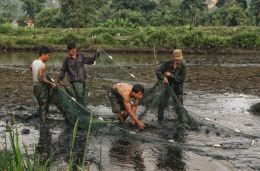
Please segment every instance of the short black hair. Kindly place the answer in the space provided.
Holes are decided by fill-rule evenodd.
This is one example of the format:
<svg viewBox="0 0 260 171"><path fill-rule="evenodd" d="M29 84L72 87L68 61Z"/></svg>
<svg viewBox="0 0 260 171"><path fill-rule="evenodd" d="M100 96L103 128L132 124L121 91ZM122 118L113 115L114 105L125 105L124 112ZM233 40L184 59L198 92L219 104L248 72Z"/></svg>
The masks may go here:
<svg viewBox="0 0 260 171"><path fill-rule="evenodd" d="M67 45L67 49L69 50L77 48L76 47L76 43L74 41L70 41Z"/></svg>
<svg viewBox="0 0 260 171"><path fill-rule="evenodd" d="M40 57L43 53L45 55L51 53L51 52L50 48L49 48L45 46L41 47L39 49L39 55Z"/></svg>
<svg viewBox="0 0 260 171"><path fill-rule="evenodd" d="M144 87L143 86L139 84L135 84L132 89L132 91L136 93L140 92L144 93Z"/></svg>

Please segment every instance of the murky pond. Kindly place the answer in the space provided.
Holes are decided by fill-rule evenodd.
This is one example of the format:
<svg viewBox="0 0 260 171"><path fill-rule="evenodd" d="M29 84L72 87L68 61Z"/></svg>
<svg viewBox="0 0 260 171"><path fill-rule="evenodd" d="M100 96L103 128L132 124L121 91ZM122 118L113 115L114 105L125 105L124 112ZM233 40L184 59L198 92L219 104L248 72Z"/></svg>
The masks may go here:
<svg viewBox="0 0 260 171"><path fill-rule="evenodd" d="M115 124L127 130L137 132L136 136L132 136L128 133L112 127L105 127L91 131L90 143L87 158L90 170L159 170L202 170L206 171L245 170L260 170L260 143L258 138L253 139L242 136L226 136L224 132L209 131L204 129L197 131L191 131L180 129L175 121L165 121L158 124L155 114L151 113L143 119L147 126L144 132L139 132L129 123L123 126ZM189 68L186 84L185 105L186 109L199 117L212 122L222 128L260 137L260 117L252 114L248 111L251 105L260 102L259 96L260 70L260 54L236 56L224 55L184 55ZM104 55L101 56L96 65L87 67L88 74L93 77L90 93L90 108L106 119L113 120L114 116L111 112L105 91L102 89L102 85L109 85L119 81L136 82L124 70L135 74L139 81L149 87L156 81L154 72L156 67L153 54L112 54L116 62L112 61ZM0 88L0 104L1 108L0 115L1 119L0 124L0 143L5 143L6 125L13 115L20 116L29 115L37 110L37 103L33 96L30 75L26 68L38 54L25 52L0 53L0 74L2 80ZM71 135L72 128L66 122L57 109L53 105L50 110L50 122L48 126L41 126L37 118L27 123L18 119L16 125L22 142L29 146L36 145L43 155L54 153L53 169L66 167L69 158ZM75 164L83 159L86 131L79 131L75 147ZM54 52L48 64L50 68L50 72L55 79L62 60L66 54ZM158 55L157 59L162 62L171 59L171 55ZM30 129L30 134L22 134L22 129Z"/></svg>

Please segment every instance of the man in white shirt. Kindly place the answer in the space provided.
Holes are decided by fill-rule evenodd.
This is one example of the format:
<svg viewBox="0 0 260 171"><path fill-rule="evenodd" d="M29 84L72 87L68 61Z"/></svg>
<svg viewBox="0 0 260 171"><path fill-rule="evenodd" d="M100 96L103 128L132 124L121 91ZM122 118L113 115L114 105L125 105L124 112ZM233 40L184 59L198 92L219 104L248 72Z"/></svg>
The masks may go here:
<svg viewBox="0 0 260 171"><path fill-rule="evenodd" d="M49 94L50 88L54 88L56 87L55 83L52 82L47 79L46 74L46 66L45 62L47 62L49 58L51 52L49 48L47 47L41 47L39 50L39 55L38 59L34 60L30 67L32 72L33 81L34 89L34 94L38 102L39 106L39 108L36 115L39 115L42 123L46 123L46 116L48 112L49 108L50 98Z"/></svg>

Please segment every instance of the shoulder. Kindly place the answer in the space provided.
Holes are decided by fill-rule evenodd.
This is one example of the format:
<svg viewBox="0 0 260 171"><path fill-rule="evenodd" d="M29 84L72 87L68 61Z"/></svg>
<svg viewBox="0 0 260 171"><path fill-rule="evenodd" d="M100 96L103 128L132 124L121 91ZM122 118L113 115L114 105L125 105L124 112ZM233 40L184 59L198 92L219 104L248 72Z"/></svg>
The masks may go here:
<svg viewBox="0 0 260 171"><path fill-rule="evenodd" d="M31 65L35 65L37 62L37 60L34 60Z"/></svg>
<svg viewBox="0 0 260 171"><path fill-rule="evenodd" d="M186 68L187 66L185 62L184 61L181 65L182 68Z"/></svg>
<svg viewBox="0 0 260 171"><path fill-rule="evenodd" d="M82 53L77 53L79 58L84 58L86 56Z"/></svg>
<svg viewBox="0 0 260 171"><path fill-rule="evenodd" d="M63 61L65 63L69 61L70 57L68 56L64 58Z"/></svg>
<svg viewBox="0 0 260 171"><path fill-rule="evenodd" d="M164 63L166 65L172 65L173 61L171 60Z"/></svg>

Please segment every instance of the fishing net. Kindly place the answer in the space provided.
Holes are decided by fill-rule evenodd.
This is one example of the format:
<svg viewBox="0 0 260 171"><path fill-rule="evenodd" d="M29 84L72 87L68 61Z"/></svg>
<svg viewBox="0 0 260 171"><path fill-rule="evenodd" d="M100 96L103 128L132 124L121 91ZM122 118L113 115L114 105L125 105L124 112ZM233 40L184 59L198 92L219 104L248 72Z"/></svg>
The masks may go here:
<svg viewBox="0 0 260 171"><path fill-rule="evenodd" d="M185 109L172 89L169 85L165 85L161 82L163 81L158 81L153 87L146 89L143 97L140 103L144 108L139 117L139 119L143 119L146 115L148 113L152 113L157 114L158 117L163 117L159 115L164 115L165 111L168 111L170 114L175 116L175 118L179 123L184 124L193 128L197 128L201 125L200 124L199 120L195 117L187 112L187 110Z"/></svg>
<svg viewBox="0 0 260 171"><path fill-rule="evenodd" d="M77 102L77 100L67 92L68 88L66 87L57 86L53 93L53 103L64 115L64 116L68 122L72 125L74 125L77 121L78 119L78 124L80 128L84 129L88 128L90 121L90 119L94 119L91 121L95 122L98 122L98 119L94 118L91 118L91 110Z"/></svg>
<svg viewBox="0 0 260 171"><path fill-rule="evenodd" d="M213 132L218 136L223 135L223 137L239 137L239 136L252 139L259 138L259 135L254 135L243 133L239 130L232 129L219 124L208 118L204 118L190 111L187 111L180 101L175 93L172 88L168 85L163 85L162 81L158 81L155 85L150 88L146 89L143 97L140 103L141 106L143 106L138 119L145 120L149 120L149 117L152 117L152 115L159 117L162 114L161 107L164 111L164 115L168 114L172 118L171 120L175 122L178 126L183 127L186 129L198 130L202 130L206 133Z"/></svg>

